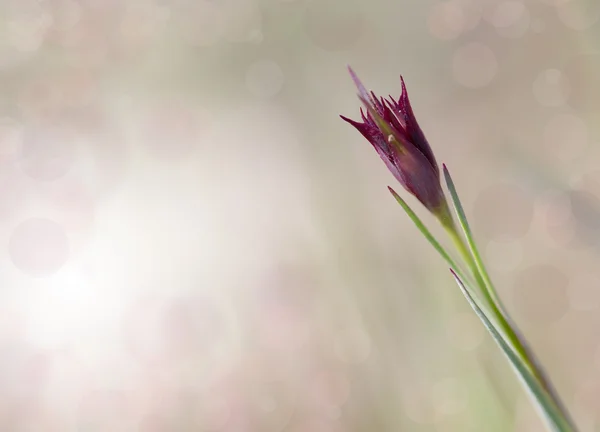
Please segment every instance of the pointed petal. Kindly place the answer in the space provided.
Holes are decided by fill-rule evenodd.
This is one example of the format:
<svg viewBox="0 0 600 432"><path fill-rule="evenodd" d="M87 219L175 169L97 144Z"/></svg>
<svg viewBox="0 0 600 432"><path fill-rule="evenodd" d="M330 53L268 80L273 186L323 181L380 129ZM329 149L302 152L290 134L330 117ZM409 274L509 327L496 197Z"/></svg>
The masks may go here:
<svg viewBox="0 0 600 432"><path fill-rule="evenodd" d="M432 166L431 166L426 158L415 146L408 145L404 153L398 155L397 165L401 168L405 182L404 187L411 193L430 211L437 216L444 208L445 198L439 180L439 172Z"/></svg>
<svg viewBox="0 0 600 432"><path fill-rule="evenodd" d="M395 138L394 142L395 142L398 152L402 152L404 145L410 145L410 143L405 140L403 136L393 129L391 125L383 119L376 109L365 100L361 98L362 101L370 117L381 132L385 140L389 142L389 138L390 136Z"/></svg>
<svg viewBox="0 0 600 432"><path fill-rule="evenodd" d="M364 99L369 100L370 98L369 94L364 86L354 71L349 65L348 67L347 67L352 79L354 82L357 88L359 93L359 97Z"/></svg>
<svg viewBox="0 0 600 432"><path fill-rule="evenodd" d="M394 189L388 186L388 189L393 196L424 236L439 254L442 256L452 269L455 269L456 273L464 279L463 272L450 255L432 234L416 214L404 200L396 193Z"/></svg>
<svg viewBox="0 0 600 432"><path fill-rule="evenodd" d="M407 133L410 137L411 142L416 146L427 159L434 169L439 173L439 169L432 150L417 121L412 109L403 77L401 76L402 93L399 100L399 108L405 119L406 123L406 129Z"/></svg>
<svg viewBox="0 0 600 432"><path fill-rule="evenodd" d="M439 173L436 168L432 166L420 150L409 141L405 139L378 115L373 107L366 105L367 109L389 145L389 151L386 156L390 157L389 164L382 155L384 161L397 180L429 210L436 214L443 205L444 199L439 179Z"/></svg>
<svg viewBox="0 0 600 432"><path fill-rule="evenodd" d="M348 123L352 125L357 128L363 123L361 123L359 122L351 119L343 115L340 115L339 117Z"/></svg>
<svg viewBox="0 0 600 432"><path fill-rule="evenodd" d="M406 131L406 124L404 118L401 113L396 110L393 104L393 98L392 101L388 100L385 100L387 107L391 114L392 122L395 128L408 139L408 135Z"/></svg>
<svg viewBox="0 0 600 432"><path fill-rule="evenodd" d="M372 144L377 147L379 146L380 142L383 138L380 131L375 127L372 126L365 122L366 123L359 122L351 119L341 115L340 116L342 119L353 126Z"/></svg>

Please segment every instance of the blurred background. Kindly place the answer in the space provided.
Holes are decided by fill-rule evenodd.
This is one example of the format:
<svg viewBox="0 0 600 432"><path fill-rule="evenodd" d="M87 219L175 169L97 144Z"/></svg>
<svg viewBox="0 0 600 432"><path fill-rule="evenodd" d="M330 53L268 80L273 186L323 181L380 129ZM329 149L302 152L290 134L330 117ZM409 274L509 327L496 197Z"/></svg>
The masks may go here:
<svg viewBox="0 0 600 432"><path fill-rule="evenodd" d="M461 296L442 261L419 234L385 188L389 184L401 190L369 144L337 115L358 116L359 104L345 65L351 64L367 86L383 96L400 94L399 74L405 78L416 114L439 160L449 166L500 294L543 362L583 432L600 430L600 51L600 3L595 0L126 0L0 0L0 429L7 432L132 431L316 432L403 431L541 431L543 427L504 359ZM405 197L437 234L436 222L409 196Z"/></svg>

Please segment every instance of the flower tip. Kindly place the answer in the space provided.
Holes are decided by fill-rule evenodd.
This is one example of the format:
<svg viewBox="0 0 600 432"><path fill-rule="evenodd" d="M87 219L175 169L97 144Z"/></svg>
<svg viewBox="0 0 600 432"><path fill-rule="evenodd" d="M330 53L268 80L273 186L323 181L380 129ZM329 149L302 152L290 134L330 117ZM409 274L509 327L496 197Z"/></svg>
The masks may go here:
<svg viewBox="0 0 600 432"><path fill-rule="evenodd" d="M352 68L348 65L347 68L350 75L354 83L358 90L360 99L369 100L370 98L366 89Z"/></svg>
<svg viewBox="0 0 600 432"><path fill-rule="evenodd" d="M354 81L358 80L357 76L353 69L350 65L347 65L347 69L350 75Z"/></svg>
<svg viewBox="0 0 600 432"><path fill-rule="evenodd" d="M340 118L344 121L354 126L359 122L357 122L343 115L339 115Z"/></svg>
<svg viewBox="0 0 600 432"><path fill-rule="evenodd" d="M388 189L393 196L397 198L399 197L399 196L391 186L388 186Z"/></svg>
<svg viewBox="0 0 600 432"><path fill-rule="evenodd" d="M406 91L406 87L404 79L402 75L400 75L401 84L403 92Z"/></svg>

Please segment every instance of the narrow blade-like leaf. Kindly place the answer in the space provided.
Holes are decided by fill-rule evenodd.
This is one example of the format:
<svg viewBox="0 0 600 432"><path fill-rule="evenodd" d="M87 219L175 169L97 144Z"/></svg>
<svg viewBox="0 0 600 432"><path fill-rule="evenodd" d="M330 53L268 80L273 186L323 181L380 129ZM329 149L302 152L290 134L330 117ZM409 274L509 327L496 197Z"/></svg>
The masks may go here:
<svg viewBox="0 0 600 432"><path fill-rule="evenodd" d="M473 309L502 351L506 356L517 374L524 384L535 402L537 402L539 410L549 426L556 432L573 432L574 428L563 415L559 407L555 406L554 402L552 398L541 384L531 372L527 365L523 363L521 358L504 338L487 316L456 273L450 269L458 285L469 304Z"/></svg>
<svg viewBox="0 0 600 432"><path fill-rule="evenodd" d="M501 302L491 282L491 280L484 266L478 250L463 207L448 169L444 163L443 168L444 176L455 210L459 223L463 231L476 266L486 285L483 289L487 289L492 299L503 312L503 308Z"/></svg>
<svg viewBox="0 0 600 432"><path fill-rule="evenodd" d="M464 273L444 248L435 238L412 209L410 207L392 188L388 186L390 192L401 206L422 234L454 271L464 279Z"/></svg>
<svg viewBox="0 0 600 432"><path fill-rule="evenodd" d="M476 268L481 276L485 285L483 288L487 290L487 294L494 303L495 308L504 321L504 325L509 332L504 332L519 355L528 362L528 366L536 378L544 388L546 392L552 399L554 404L561 409L564 417L568 417L568 412L553 385L546 375L537 357L531 349L528 343L510 316L507 312L497 294L490 277L486 269L476 244L462 205L450 174L444 163L443 168L445 180L453 202L460 225L463 231L473 258Z"/></svg>

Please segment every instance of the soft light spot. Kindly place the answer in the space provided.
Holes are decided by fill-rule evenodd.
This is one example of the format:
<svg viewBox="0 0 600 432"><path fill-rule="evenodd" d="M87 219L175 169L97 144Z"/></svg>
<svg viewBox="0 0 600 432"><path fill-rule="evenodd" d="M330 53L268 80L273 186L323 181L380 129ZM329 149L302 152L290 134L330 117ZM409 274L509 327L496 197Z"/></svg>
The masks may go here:
<svg viewBox="0 0 600 432"><path fill-rule="evenodd" d="M38 277L51 275L59 270L67 261L69 254L69 242L64 228L51 220L38 218L32 218L23 222L15 228L10 237L9 244L9 252L11 259L15 266L25 273Z"/></svg>
<svg viewBox="0 0 600 432"><path fill-rule="evenodd" d="M573 223L577 229L578 239L587 246L597 246L598 239L600 234L600 193L599 191L600 171L596 170L585 173L580 179L574 181L569 194L573 217Z"/></svg>
<svg viewBox="0 0 600 432"><path fill-rule="evenodd" d="M16 49L23 52L35 52L40 48L53 21L52 16L43 6L43 2L31 3L31 9L26 12L22 11L11 16L7 23L5 29L7 38L14 47Z"/></svg>
<svg viewBox="0 0 600 432"><path fill-rule="evenodd" d="M557 15L561 22L566 26L574 30L582 31L591 27L597 23L600 18L600 2L594 1L582 1L569 0L565 1L562 1L556 8Z"/></svg>
<svg viewBox="0 0 600 432"><path fill-rule="evenodd" d="M538 1L545 4L552 6L557 6L573 0L536 0Z"/></svg>
<svg viewBox="0 0 600 432"><path fill-rule="evenodd" d="M95 198L108 196L120 187L128 172L129 156L127 142L115 126L104 119L99 119L99 125L87 131L85 139L85 149L78 162L77 176L83 181Z"/></svg>
<svg viewBox="0 0 600 432"><path fill-rule="evenodd" d="M17 50L10 42L6 37L0 37L0 71L7 70L13 67L17 66L35 54L34 52L25 52Z"/></svg>
<svg viewBox="0 0 600 432"><path fill-rule="evenodd" d="M128 352L136 359L142 363L146 363L155 365L162 364L168 359L167 354L167 344L163 337L165 332L162 327L164 319L164 312L165 306L168 300L166 298L153 296L148 296L133 301L126 309L122 319L122 329L123 342Z"/></svg>
<svg viewBox="0 0 600 432"><path fill-rule="evenodd" d="M28 202L30 196L27 179L19 168L14 166L14 163L0 163L0 219L6 219L18 214L21 210L23 205Z"/></svg>
<svg viewBox="0 0 600 432"><path fill-rule="evenodd" d="M224 21L224 30L226 39L231 42L251 42L256 40L256 35L261 34L262 20L261 10L256 0L232 0L223 2L216 2L222 6L224 16L227 18Z"/></svg>
<svg viewBox="0 0 600 432"><path fill-rule="evenodd" d="M83 6L76 0L57 0L52 12L52 19L53 17L52 26L53 30L64 31L69 29L76 25L81 19L83 12Z"/></svg>
<svg viewBox="0 0 600 432"><path fill-rule="evenodd" d="M530 229L533 213L533 201L526 191L519 186L507 183L491 185L480 192L473 205L473 216L477 226L481 229L488 239L500 241L515 240L521 238L527 234Z"/></svg>
<svg viewBox="0 0 600 432"><path fill-rule="evenodd" d="M583 311L590 311L598 309L600 306L600 278L597 274L581 273L576 273L571 279L568 290L569 304L573 309Z"/></svg>
<svg viewBox="0 0 600 432"><path fill-rule="evenodd" d="M569 105L579 112L598 112L598 102L600 99L600 82L598 79L598 71L600 67L600 52L595 51L591 51L580 54L573 54L568 57L563 69L565 75L568 79L570 84Z"/></svg>
<svg viewBox="0 0 600 432"><path fill-rule="evenodd" d="M275 386L263 386L252 389L249 401L253 409L254 415L258 423L255 427L256 430L284 431L294 415L297 402L293 396L287 392L281 390ZM235 428L228 424L228 429L239 430L239 427Z"/></svg>
<svg viewBox="0 0 600 432"><path fill-rule="evenodd" d="M248 36L248 42L255 44L260 44L264 40L264 36L262 31L258 29L254 29L256 30L252 30Z"/></svg>
<svg viewBox="0 0 600 432"><path fill-rule="evenodd" d="M129 396L125 391L114 389L88 389L82 396L77 411L77 425L79 430L131 430L136 422L132 418L132 402Z"/></svg>
<svg viewBox="0 0 600 432"><path fill-rule="evenodd" d="M86 352L84 362L96 362L100 359L94 358L104 347L94 343L100 335L104 336L110 333L113 324L119 317L122 310L122 291L97 284L89 274L78 269L74 263L63 268L60 272L44 281L43 290L39 290L28 301L25 307L27 316L27 340L39 347L47 349L57 349L76 346ZM103 380L110 379L117 383L122 375L122 366L128 363L117 359L117 367L110 366L113 370Z"/></svg>
<svg viewBox="0 0 600 432"><path fill-rule="evenodd" d="M555 225L547 225L545 228L546 240L551 246L564 248L565 247L580 246L576 222L573 217L564 223Z"/></svg>
<svg viewBox="0 0 600 432"><path fill-rule="evenodd" d="M340 407L334 407L330 408L327 414L328 419L337 420L342 416L342 411Z"/></svg>
<svg viewBox="0 0 600 432"><path fill-rule="evenodd" d="M195 352L202 352L204 358L218 353L221 343L228 339L226 320L223 314L212 300L205 298L188 296L176 299L165 308L162 325L163 336L170 353L182 356L191 355Z"/></svg>
<svg viewBox="0 0 600 432"><path fill-rule="evenodd" d="M304 25L308 35L315 45L325 50L330 51L346 50L352 47L358 41L362 34L364 29L364 14L360 9L360 5L364 4L355 0L346 0L342 5L336 0L309 1L306 9Z"/></svg>
<svg viewBox="0 0 600 432"><path fill-rule="evenodd" d="M21 341L5 341L0 347L0 399L3 403L4 409L11 405L7 403L9 400L15 409L18 401L22 403L30 400L42 391L47 382L50 369L49 358L40 351L33 350L31 347Z"/></svg>
<svg viewBox="0 0 600 432"><path fill-rule="evenodd" d="M317 417L315 418L308 416L303 416L309 418L298 418L295 423L289 426L284 430L287 432L341 432L346 429L342 428L338 422L332 421L327 421L326 419Z"/></svg>
<svg viewBox="0 0 600 432"><path fill-rule="evenodd" d="M306 319L290 308L282 307L284 308L273 307L268 313L264 313L259 319L260 336L259 337L264 346L274 349L291 352L299 350L305 346L310 337L310 326Z"/></svg>
<svg viewBox="0 0 600 432"><path fill-rule="evenodd" d="M581 430L588 431L596 430L598 425L597 421L600 420L600 416L598 416L598 402L600 399L600 387L596 380L589 379L582 384L575 394L572 402L573 408L573 415L577 415L577 423Z"/></svg>
<svg viewBox="0 0 600 432"><path fill-rule="evenodd" d="M568 98L570 90L570 84L568 78L560 70L554 69L548 69L541 72L536 78L533 84L533 93L536 99L541 105L551 107L556 107L564 105Z"/></svg>
<svg viewBox="0 0 600 432"><path fill-rule="evenodd" d="M528 30L530 22L530 16L529 11L523 3L519 1L512 0L499 3L492 11L488 19L492 25L496 28L497 33L502 36L510 38L518 38L524 35Z"/></svg>
<svg viewBox="0 0 600 432"><path fill-rule="evenodd" d="M514 301L515 306L522 319L543 324L547 324L558 321L567 312L568 306L567 288L569 281L568 277L560 270L552 265L544 264L537 264L529 267L525 269L516 276L513 289Z"/></svg>
<svg viewBox="0 0 600 432"><path fill-rule="evenodd" d="M454 55L453 62L453 69L454 77L459 84L469 88L481 88L486 86L491 83L497 72L498 64L496 57L492 50L484 44L477 42L471 42L457 49Z"/></svg>
<svg viewBox="0 0 600 432"><path fill-rule="evenodd" d="M262 60L256 62L249 67L246 73L246 85L249 91L254 95L260 98L271 98L278 94L281 90L284 83L284 76L280 67L276 62L269 60Z"/></svg>
<svg viewBox="0 0 600 432"><path fill-rule="evenodd" d="M594 358L596 368L599 373L600 373L600 345L599 345L596 350Z"/></svg>
<svg viewBox="0 0 600 432"><path fill-rule="evenodd" d="M445 1L434 5L433 4L428 17L428 26L431 33L436 37L443 40L449 40L457 38L463 31L465 24L465 16L463 10L456 1Z"/></svg>
<svg viewBox="0 0 600 432"><path fill-rule="evenodd" d="M491 240L486 247L486 260L492 268L501 271L510 271L515 269L521 262L523 258L523 249L520 241L495 241Z"/></svg>
<svg viewBox="0 0 600 432"><path fill-rule="evenodd" d="M266 413L271 413L275 411L277 407L277 401L270 395L266 395L258 399L257 403L260 410Z"/></svg>
<svg viewBox="0 0 600 432"><path fill-rule="evenodd" d="M423 386L418 386L412 385L410 389L406 389L403 395L403 410L406 416L412 421L416 423L426 425L433 424L436 419L436 408L433 404L433 398L431 392L432 388L423 388Z"/></svg>
<svg viewBox="0 0 600 432"><path fill-rule="evenodd" d="M515 397L513 403L515 404L514 425L513 432L545 432L547 428L543 420L531 403L531 399L525 396L519 397Z"/></svg>
<svg viewBox="0 0 600 432"><path fill-rule="evenodd" d="M141 142L151 154L161 161L170 162L187 160L197 148L204 147L208 144L207 137L212 129L213 123L211 115L201 107L196 107L179 100L160 100L153 106L141 121L139 127Z"/></svg>
<svg viewBox="0 0 600 432"><path fill-rule="evenodd" d="M533 32L538 34L543 32L544 31L546 26L544 21L540 18L533 18L531 21L531 29Z"/></svg>
<svg viewBox="0 0 600 432"><path fill-rule="evenodd" d="M202 420L203 426L203 431L212 432L220 431L226 428L231 419L233 413L229 402L221 397L215 397L212 395L207 395L209 396L203 399L197 408L199 412L199 416ZM263 408L266 408L265 412L271 412L277 407L272 399L265 399L263 402Z"/></svg>
<svg viewBox="0 0 600 432"><path fill-rule="evenodd" d="M22 135L22 126L14 119L7 117L0 117L0 162L9 161L13 161L17 154L21 143Z"/></svg>
<svg viewBox="0 0 600 432"><path fill-rule="evenodd" d="M172 420L168 420L166 415L161 415L154 413L148 413L143 416L138 423L138 432L167 432L173 430Z"/></svg>
<svg viewBox="0 0 600 432"><path fill-rule="evenodd" d="M17 101L18 107L23 116L29 119L26 125L30 128L55 127L68 127L65 125L58 125L56 121L60 115L59 111L65 107L64 93L64 85L55 77L44 77L46 78L28 80L19 90ZM72 79L68 81L71 86L74 80Z"/></svg>
<svg viewBox="0 0 600 432"><path fill-rule="evenodd" d="M56 180L65 175L71 168L75 160L77 150L75 133L70 128L47 124L27 127L23 132L19 160L20 165L23 171L32 178L43 181L51 181Z"/></svg>
<svg viewBox="0 0 600 432"><path fill-rule="evenodd" d="M317 409L330 413L332 408L337 408L345 404L349 397L351 392L351 384L346 374L341 371L323 371L316 374L310 382L309 393L309 400L313 401Z"/></svg>
<svg viewBox="0 0 600 432"><path fill-rule="evenodd" d="M334 350L339 359L347 363L356 364L366 361L370 354L371 350L371 341L369 336L364 330L349 328L339 332L336 336L334 344Z"/></svg>
<svg viewBox="0 0 600 432"><path fill-rule="evenodd" d="M480 346L483 341L484 335L484 329L481 323L473 313L469 312L458 313L449 319L446 327L446 332L450 343L459 349L466 351L473 350Z"/></svg>
<svg viewBox="0 0 600 432"><path fill-rule="evenodd" d="M484 10L484 3L480 0L449 0L454 4L461 9L464 20L463 32L474 30L479 24L481 20Z"/></svg>
<svg viewBox="0 0 600 432"><path fill-rule="evenodd" d="M467 405L466 391L461 381L456 378L447 378L433 385L431 392L432 402L435 409L439 414L446 415L455 415L466 409Z"/></svg>
<svg viewBox="0 0 600 432"><path fill-rule="evenodd" d="M198 46L210 46L215 44L224 36L225 30L226 17L223 12L222 7L218 2L206 1L201 0L196 2L188 2L184 10L180 11L176 14L178 27L183 34L183 36L190 44Z"/></svg>
<svg viewBox="0 0 600 432"><path fill-rule="evenodd" d="M589 134L587 125L581 118L573 114L562 113L555 115L548 120L544 129L544 150L556 156L560 160L565 160L569 161L579 157L582 153L589 145Z"/></svg>
<svg viewBox="0 0 600 432"><path fill-rule="evenodd" d="M559 190L550 190L540 195L536 202L536 211L544 224L545 225L556 226L568 223L572 217L571 200L569 196L566 192Z"/></svg>
<svg viewBox="0 0 600 432"><path fill-rule="evenodd" d="M136 3L132 2L130 5L125 7L120 24L120 31L121 49L128 50L134 49L144 45L155 36L161 33L163 25L168 17L163 13L163 9L151 3Z"/></svg>

